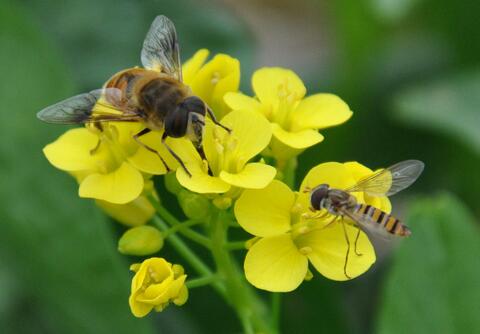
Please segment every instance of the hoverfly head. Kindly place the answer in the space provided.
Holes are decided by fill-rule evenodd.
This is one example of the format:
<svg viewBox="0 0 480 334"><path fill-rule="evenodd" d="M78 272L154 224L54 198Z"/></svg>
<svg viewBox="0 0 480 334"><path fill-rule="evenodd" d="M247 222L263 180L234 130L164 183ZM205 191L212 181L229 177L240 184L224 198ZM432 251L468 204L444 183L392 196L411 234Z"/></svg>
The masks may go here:
<svg viewBox="0 0 480 334"><path fill-rule="evenodd" d="M316 210L319 210L323 208L322 205L324 201L324 200L328 195L329 189L329 185L327 184L320 184L320 185L316 187L311 191L310 200L311 207Z"/></svg>

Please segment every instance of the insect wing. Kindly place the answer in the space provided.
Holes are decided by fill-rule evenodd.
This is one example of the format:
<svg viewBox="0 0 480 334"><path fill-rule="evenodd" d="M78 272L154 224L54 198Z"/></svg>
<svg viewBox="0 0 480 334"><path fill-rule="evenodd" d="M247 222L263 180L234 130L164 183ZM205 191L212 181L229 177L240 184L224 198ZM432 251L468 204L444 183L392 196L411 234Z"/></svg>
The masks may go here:
<svg viewBox="0 0 480 334"><path fill-rule="evenodd" d="M369 235L374 235L384 240L390 241L395 239L395 235L387 231L384 227L373 221L371 217L352 211L348 209L341 209L340 211L342 215L349 218L354 222L355 222L357 227L361 229L364 232Z"/></svg>
<svg viewBox="0 0 480 334"><path fill-rule="evenodd" d="M165 16L161 15L156 17L151 26L144 41L141 56L141 62L145 68L165 73L181 81L182 79L179 46L175 27L172 21Z"/></svg>
<svg viewBox="0 0 480 334"><path fill-rule="evenodd" d="M422 172L424 168L424 163L417 160L406 160L382 170L360 181L356 185L344 190L348 192L364 192L369 195L378 197L383 196L391 196L408 187L415 182Z"/></svg>
<svg viewBox="0 0 480 334"><path fill-rule="evenodd" d="M62 124L77 124L93 122L114 121L135 121L140 119L140 115L130 111L123 110L118 107L122 102L121 93L119 89L113 88L99 89L88 93L80 94L57 103L42 110L37 113L37 118L47 123Z"/></svg>

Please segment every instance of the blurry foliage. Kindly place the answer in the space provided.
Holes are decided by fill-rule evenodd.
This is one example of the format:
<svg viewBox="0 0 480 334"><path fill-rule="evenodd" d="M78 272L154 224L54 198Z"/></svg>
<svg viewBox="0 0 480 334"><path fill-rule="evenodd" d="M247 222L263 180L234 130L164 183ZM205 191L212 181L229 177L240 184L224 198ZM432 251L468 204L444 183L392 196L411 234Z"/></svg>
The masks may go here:
<svg viewBox="0 0 480 334"><path fill-rule="evenodd" d="M93 333L106 332L129 333L133 332L151 333L149 321L140 321L130 316L127 302L128 276L127 267L115 253L115 246L111 231L101 214L87 201L78 201L74 180L53 170L42 155L42 146L64 130L40 125L33 115L39 107L72 92L71 81L65 73L65 69L52 47L38 32L37 28L19 7L3 2L0 14L0 43L2 47L0 62L3 83L0 95L2 103L0 121L3 139L0 143L1 164L0 215L2 230L0 241L2 271L0 289L6 292L2 294L0 320L3 333Z"/></svg>
<svg viewBox="0 0 480 334"><path fill-rule="evenodd" d="M183 62L194 54L198 49L207 47L214 53L222 52L234 55L242 60L242 67L251 67L250 37L245 27L225 10L192 0L147 0L141 1L119 0L104 0L100 2L92 0L79 1L71 0L62 1L50 0L43 1L23 0L30 10L35 13L35 19L42 30L46 31L63 53L65 60L75 79L82 90L90 90L94 87L99 87L114 73L125 68L141 65L140 56L143 40L155 16L163 14L175 21L180 43L181 55Z"/></svg>
<svg viewBox="0 0 480 334"><path fill-rule="evenodd" d="M468 210L455 196L446 193L429 198L417 198L412 206L406 222L415 233L401 245L395 255L395 259L386 280L385 289L380 307L377 328L377 333L476 333L480 332L480 319L478 315L478 305L480 298L480 290L477 285L480 280L480 235L473 216Z"/></svg>
<svg viewBox="0 0 480 334"><path fill-rule="evenodd" d="M395 108L397 109L397 117L401 120L413 127L418 127L436 130L458 138L468 145L478 154L480 154L480 71L469 71L469 72L445 78L440 81L436 81L418 86L410 87L396 98Z"/></svg>

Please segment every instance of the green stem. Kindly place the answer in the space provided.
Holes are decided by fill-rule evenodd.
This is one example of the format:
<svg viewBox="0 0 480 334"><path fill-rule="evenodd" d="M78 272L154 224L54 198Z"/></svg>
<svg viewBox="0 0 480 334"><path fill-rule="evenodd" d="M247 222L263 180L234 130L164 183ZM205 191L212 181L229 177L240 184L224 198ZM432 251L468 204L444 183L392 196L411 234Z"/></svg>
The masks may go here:
<svg viewBox="0 0 480 334"><path fill-rule="evenodd" d="M285 161L277 161L276 167L282 172L284 178L281 180L291 188L295 187L295 172L298 164L296 156Z"/></svg>
<svg viewBox="0 0 480 334"><path fill-rule="evenodd" d="M247 248L245 247L246 241L236 241L234 242L228 242L225 244L225 248L228 250L244 250Z"/></svg>
<svg viewBox="0 0 480 334"><path fill-rule="evenodd" d="M236 311L239 318L243 326L244 332L251 334L258 332L267 333L276 333L265 320L266 316L266 310L260 300L256 297L251 288L244 279L244 274L239 269L234 260L226 249L228 226L228 219L222 216L223 211L215 211L210 218L210 234L212 246L211 251L219 273L224 280L226 290L227 300Z"/></svg>
<svg viewBox="0 0 480 334"><path fill-rule="evenodd" d="M194 279L188 280L186 283L187 288L191 289L194 288L212 284L213 283L219 280L219 279L218 275L208 275L210 276L206 276Z"/></svg>
<svg viewBox="0 0 480 334"><path fill-rule="evenodd" d="M213 274L211 270L203 262L177 235L173 234L168 237L167 241L172 245L183 258L185 258L193 268L195 270L202 276L212 276ZM159 217L154 215L153 219L153 223L162 231L167 231L170 227ZM215 289L218 292L222 295L225 295L225 287L218 282L212 282L212 285Z"/></svg>
<svg viewBox="0 0 480 334"><path fill-rule="evenodd" d="M195 225L201 223L197 221L187 221L182 223L178 222L175 222L172 227L167 230L164 235L165 238L174 233L179 232L186 237L195 242L207 248L210 248L210 240L203 235L189 228L189 226Z"/></svg>
<svg viewBox="0 0 480 334"><path fill-rule="evenodd" d="M271 294L271 298L272 306L271 304L272 310L272 325L277 331L279 330L279 326L281 311L281 299L282 295L279 293L273 293Z"/></svg>

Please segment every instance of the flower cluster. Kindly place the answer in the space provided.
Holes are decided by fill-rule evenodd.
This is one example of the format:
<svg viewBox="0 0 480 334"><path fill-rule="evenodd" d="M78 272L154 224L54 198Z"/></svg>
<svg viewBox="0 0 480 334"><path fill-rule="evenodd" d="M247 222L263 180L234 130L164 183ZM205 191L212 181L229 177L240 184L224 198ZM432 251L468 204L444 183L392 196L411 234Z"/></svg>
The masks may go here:
<svg viewBox="0 0 480 334"><path fill-rule="evenodd" d="M337 96L326 93L308 95L303 82L293 71L281 68L262 68L254 72L252 79L253 97L239 92L240 64L238 60L220 53L207 62L209 51L200 49L183 67L184 83L212 109L222 127L206 116L201 149L186 138L167 138L167 144L184 164L184 169L162 143L162 131L153 131L141 137L142 146L133 136L144 128L145 124L113 122L69 130L55 141L44 148L44 153L52 165L72 175L79 182L79 196L93 199L110 216L129 227L119 241L118 249L123 255L148 256L160 252L165 240L178 250L188 264L200 277L187 280L183 268L162 258L153 257L131 267L134 271L129 302L133 314L141 318L152 310L161 311L171 303L181 305L186 302L189 289L209 283L237 308L234 296L246 289L241 280L232 276L236 271L228 250L247 250L244 265L245 280L260 289L277 292L292 291L312 276L310 265L323 276L333 280L346 280L362 275L375 261L375 252L366 234L357 227L354 221L311 207L310 190L321 184L328 184L331 188L346 189L374 172L357 162L325 162L314 167L305 177L298 191L293 190L294 183L284 175L294 174L294 164L288 164L306 149L325 140L319 130L345 123L353 115L348 105ZM391 210L388 198L371 196L358 192L353 194L358 202L371 205L387 213ZM217 268L212 270L189 248L185 238L211 251ZM161 198L176 195L186 220L182 221L163 206ZM246 233L240 242L229 242L227 230L231 226L241 227ZM164 174L165 187L170 194L156 190L153 180ZM246 317L241 311L243 306L238 306L239 317ZM347 247L350 240L355 240L355 247Z"/></svg>

